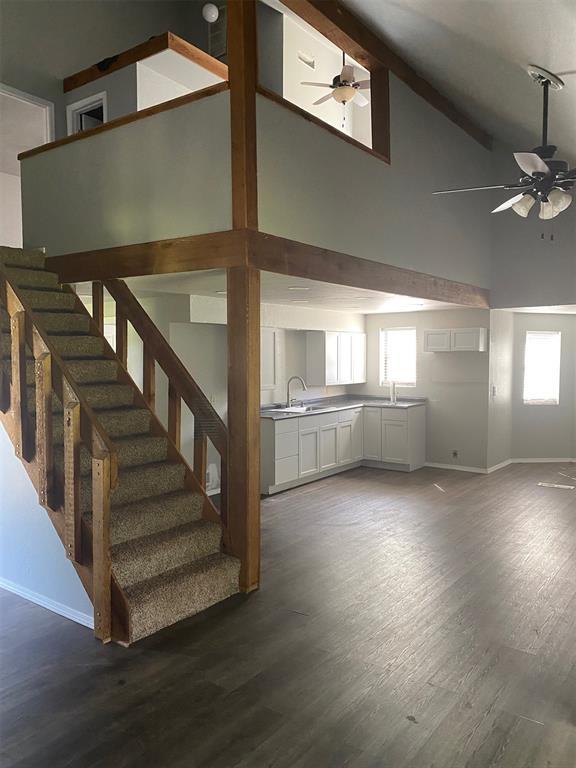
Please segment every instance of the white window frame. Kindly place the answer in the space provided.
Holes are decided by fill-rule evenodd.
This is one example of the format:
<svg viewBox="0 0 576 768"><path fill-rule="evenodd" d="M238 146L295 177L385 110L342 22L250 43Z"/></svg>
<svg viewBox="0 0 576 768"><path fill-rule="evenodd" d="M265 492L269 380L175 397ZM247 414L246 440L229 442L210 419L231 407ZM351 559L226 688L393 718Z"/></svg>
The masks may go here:
<svg viewBox="0 0 576 768"><path fill-rule="evenodd" d="M522 404L529 406L558 406L560 403L560 388L561 366L562 342L562 332L555 330L527 330L524 335L524 352L523 363L522 386ZM558 355L557 378L557 394L555 398L551 399L526 399L526 357L529 335L540 336L553 336L558 338Z"/></svg>
<svg viewBox="0 0 576 768"><path fill-rule="evenodd" d="M12 87L0 82L0 93L43 108L45 116L45 129L46 143L52 142L55 138L54 103L44 99Z"/></svg>
<svg viewBox="0 0 576 768"><path fill-rule="evenodd" d="M77 129L76 119L79 113L84 113L101 105L103 109L103 123L108 122L107 96L107 92L105 91L87 97L78 101L71 103L66 106L67 127L67 133L69 136L74 135L79 132Z"/></svg>
<svg viewBox="0 0 576 768"><path fill-rule="evenodd" d="M380 328L378 340L379 362L379 384L381 387L388 386L392 383L402 387L416 387L418 374L417 367L417 332L415 327L411 326L409 327L394 327ZM383 334L391 331L413 331L414 335L414 353L415 357L414 366L414 381L410 382L392 381L384 377L384 370L388 367L385 363L382 347L383 341Z"/></svg>

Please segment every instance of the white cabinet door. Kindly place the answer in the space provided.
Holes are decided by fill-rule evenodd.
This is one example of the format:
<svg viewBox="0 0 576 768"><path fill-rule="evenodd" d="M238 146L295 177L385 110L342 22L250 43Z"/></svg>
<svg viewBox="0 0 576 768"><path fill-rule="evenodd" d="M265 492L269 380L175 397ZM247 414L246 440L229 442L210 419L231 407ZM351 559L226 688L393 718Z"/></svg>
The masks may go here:
<svg viewBox="0 0 576 768"><path fill-rule="evenodd" d="M319 427L315 427L308 429L302 429L299 434L299 476L301 477L317 473L319 472Z"/></svg>
<svg viewBox="0 0 576 768"><path fill-rule="evenodd" d="M260 389L265 390L275 389L277 383L276 358L276 328L261 327L261 380Z"/></svg>
<svg viewBox="0 0 576 768"><path fill-rule="evenodd" d="M361 408L354 411L354 417L352 423L352 461L362 460L363 456L363 410Z"/></svg>
<svg viewBox="0 0 576 768"><path fill-rule="evenodd" d="M382 420L382 461L386 462L409 463L408 426L407 421L388 421Z"/></svg>
<svg viewBox="0 0 576 768"><path fill-rule="evenodd" d="M338 384L347 384L352 383L352 333L343 332L338 334L339 336L338 363Z"/></svg>
<svg viewBox="0 0 576 768"><path fill-rule="evenodd" d="M339 334L336 332L327 332L325 340L325 354L326 376L326 385L333 385L338 384L339 368Z"/></svg>
<svg viewBox="0 0 576 768"><path fill-rule="evenodd" d="M432 330L424 330L424 352L447 352L451 351L451 333L450 329L436 329Z"/></svg>
<svg viewBox="0 0 576 768"><path fill-rule="evenodd" d="M278 485L299 479L299 464L298 455L283 458L275 461L275 484Z"/></svg>
<svg viewBox="0 0 576 768"><path fill-rule="evenodd" d="M363 429L363 455L365 459L380 461L381 457L381 409L374 407L364 407Z"/></svg>
<svg viewBox="0 0 576 768"><path fill-rule="evenodd" d="M354 460L353 455L353 421L347 421L338 423L338 464L344 464L349 463Z"/></svg>
<svg viewBox="0 0 576 768"><path fill-rule="evenodd" d="M352 336L352 383L366 383L366 334L362 333L354 333Z"/></svg>
<svg viewBox="0 0 576 768"><path fill-rule="evenodd" d="M486 351L486 328L461 328L461 329L451 329L451 347L452 351Z"/></svg>
<svg viewBox="0 0 576 768"><path fill-rule="evenodd" d="M335 423L320 427L320 471L332 468L336 466L338 462L337 451L337 446L338 424Z"/></svg>

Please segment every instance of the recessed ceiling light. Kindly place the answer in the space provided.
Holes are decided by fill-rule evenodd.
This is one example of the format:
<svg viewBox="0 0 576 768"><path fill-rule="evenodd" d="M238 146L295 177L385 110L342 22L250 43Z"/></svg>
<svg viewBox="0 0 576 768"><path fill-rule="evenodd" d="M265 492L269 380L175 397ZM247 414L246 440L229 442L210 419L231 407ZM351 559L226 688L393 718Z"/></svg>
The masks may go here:
<svg viewBox="0 0 576 768"><path fill-rule="evenodd" d="M309 287L299 286L289 286L288 289L290 291L307 291L311 289Z"/></svg>

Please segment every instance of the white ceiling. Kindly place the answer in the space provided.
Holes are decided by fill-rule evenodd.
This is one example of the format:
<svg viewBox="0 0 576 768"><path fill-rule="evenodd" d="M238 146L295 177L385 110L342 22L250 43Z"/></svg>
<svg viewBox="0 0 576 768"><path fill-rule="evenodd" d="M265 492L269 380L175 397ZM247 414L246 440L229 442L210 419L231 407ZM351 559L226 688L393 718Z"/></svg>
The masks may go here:
<svg viewBox="0 0 576 768"><path fill-rule="evenodd" d="M266 272L261 272L261 299L262 303L305 307L363 314L373 314L381 312L396 312L454 308L462 308L458 305L348 287ZM212 270L208 271L158 275L129 278L125 280L136 293L173 293L208 296L221 299L225 299L226 283L225 270Z"/></svg>
<svg viewBox="0 0 576 768"><path fill-rule="evenodd" d="M526 64L533 63L561 75L565 82L565 89L551 94L549 140L559 147L557 158L576 159L576 0L341 0L347 7L360 17L425 77L493 136L512 145L517 150L526 150L540 144L542 94L525 72Z"/></svg>

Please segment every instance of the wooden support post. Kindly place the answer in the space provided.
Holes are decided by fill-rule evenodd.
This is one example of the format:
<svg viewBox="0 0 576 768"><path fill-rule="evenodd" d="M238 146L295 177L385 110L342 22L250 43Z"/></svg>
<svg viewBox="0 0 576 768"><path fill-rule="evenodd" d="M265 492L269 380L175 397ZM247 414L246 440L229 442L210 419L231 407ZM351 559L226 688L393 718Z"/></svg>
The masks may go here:
<svg viewBox="0 0 576 768"><path fill-rule="evenodd" d="M25 331L25 311L19 311L12 316L11 322L12 394L11 398L15 429L15 452L18 457L29 462L32 458L32 427L28 404L26 380L26 354Z"/></svg>
<svg viewBox="0 0 576 768"><path fill-rule="evenodd" d="M181 442L181 408L182 404L180 395L171 382L169 382L168 397L168 432L170 438L178 450L180 450Z"/></svg>
<svg viewBox="0 0 576 768"><path fill-rule="evenodd" d="M144 341L143 356L143 395L150 408L154 411L155 409L155 376L156 366L155 359L145 339Z"/></svg>
<svg viewBox="0 0 576 768"><path fill-rule="evenodd" d="M202 432L198 425L197 421L195 418L194 431L194 459L193 466L194 472L202 488L206 490L207 456L208 443L206 434Z"/></svg>
<svg viewBox="0 0 576 768"><path fill-rule="evenodd" d="M247 592L258 588L260 572L260 271L249 267L235 267L228 270L228 298L227 302L228 328L228 414L229 440L228 493L232 504L229 510L228 521L229 546L232 553L241 559L240 588Z"/></svg>
<svg viewBox="0 0 576 768"><path fill-rule="evenodd" d="M93 595L95 636L105 643L111 641L111 563L110 540L110 455L100 454L100 458L92 458L92 523L93 545Z"/></svg>
<svg viewBox="0 0 576 768"><path fill-rule="evenodd" d="M389 70L384 67L379 67L370 72L372 149L390 161L390 114L389 91Z"/></svg>
<svg viewBox="0 0 576 768"><path fill-rule="evenodd" d="M3 329L0 322L0 411L6 413L10 406L10 377L6 369L9 364L10 342L10 335L7 331Z"/></svg>
<svg viewBox="0 0 576 768"><path fill-rule="evenodd" d="M53 424L52 411L53 399L51 355L47 352L43 352L35 361L36 407L36 456L38 467L38 490L40 503L46 507L52 507L53 473L54 468L53 461Z"/></svg>
<svg viewBox="0 0 576 768"><path fill-rule="evenodd" d="M98 281L94 281L92 284L92 312L93 318L101 333L104 331L104 291L102 282Z"/></svg>
<svg viewBox="0 0 576 768"><path fill-rule="evenodd" d="M62 387L64 415L64 543L68 559L78 563L82 562L81 514L80 499L80 485L81 481L80 454L81 441L80 432L80 404L65 379Z"/></svg>
<svg viewBox="0 0 576 768"><path fill-rule="evenodd" d="M127 365L127 319L118 304L116 304L116 353L125 369Z"/></svg>

